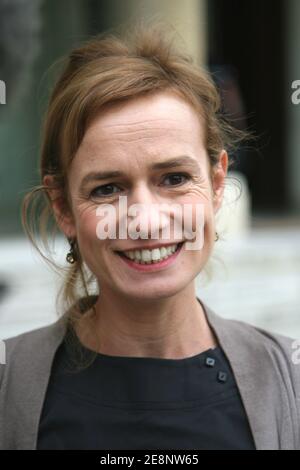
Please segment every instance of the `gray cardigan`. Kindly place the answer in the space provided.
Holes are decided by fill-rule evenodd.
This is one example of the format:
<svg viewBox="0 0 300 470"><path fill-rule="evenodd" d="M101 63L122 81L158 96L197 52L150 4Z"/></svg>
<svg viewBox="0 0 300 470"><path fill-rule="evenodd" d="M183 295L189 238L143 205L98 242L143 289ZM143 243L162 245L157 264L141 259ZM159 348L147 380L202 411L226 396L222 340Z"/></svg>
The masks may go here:
<svg viewBox="0 0 300 470"><path fill-rule="evenodd" d="M262 329L240 321L222 318L201 301L209 324L215 333L231 365L249 421L256 447L260 450L283 449L300 449L300 365L292 363L293 339L266 331ZM0 365L0 448L9 450L36 449L39 421L50 375L54 355L64 336L67 324L66 314L53 324L6 340L6 365Z"/></svg>

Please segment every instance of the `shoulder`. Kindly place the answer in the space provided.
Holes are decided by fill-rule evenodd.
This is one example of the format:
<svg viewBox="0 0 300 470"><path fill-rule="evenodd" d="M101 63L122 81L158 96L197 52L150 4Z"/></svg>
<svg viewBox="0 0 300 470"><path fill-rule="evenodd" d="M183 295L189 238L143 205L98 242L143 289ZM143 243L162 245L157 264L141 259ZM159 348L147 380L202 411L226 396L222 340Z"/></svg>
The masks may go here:
<svg viewBox="0 0 300 470"><path fill-rule="evenodd" d="M39 344L47 345L49 341L53 340L55 337L59 336L61 332L65 329L66 319L65 315L53 323L34 330L29 331L7 339L3 341L5 342L8 354L13 354L16 350L20 351L23 350L29 346L32 348Z"/></svg>
<svg viewBox="0 0 300 470"><path fill-rule="evenodd" d="M255 423L262 429L272 428L276 429L280 438L280 448L292 449L300 449L299 425L300 419L300 340L277 333L237 320L221 320L221 329L225 346L232 360L233 369L238 373L240 388L243 393L244 400L247 399L248 409Z"/></svg>
<svg viewBox="0 0 300 470"><path fill-rule="evenodd" d="M16 336L8 339L4 341L6 356L6 360L4 365L0 365L0 388L2 388L4 382L9 382L12 375L19 378L34 371L39 371L44 370L48 373L47 367L51 365L51 361L57 348L62 341L66 332L71 311L75 308L79 312L84 313L90 306L94 304L97 299L97 294L80 298L77 302L73 305L54 323ZM16 383L15 379L13 382Z"/></svg>
<svg viewBox="0 0 300 470"><path fill-rule="evenodd" d="M289 337L240 320L224 318L218 315L208 307L205 306L209 322L215 331L221 343L230 354L232 360L238 362L241 366L246 363L252 365L253 370L261 364L265 364L272 368L276 372L276 376L284 380L284 382L289 384L292 389L295 396L300 400L300 338Z"/></svg>
<svg viewBox="0 0 300 470"><path fill-rule="evenodd" d="M4 340L5 363L0 366L0 389L6 374L7 375L13 368L20 370L24 365L36 362L38 359L43 360L43 357L54 350L63 338L66 329L67 319L65 314L54 323L37 329L26 332Z"/></svg>
<svg viewBox="0 0 300 470"><path fill-rule="evenodd" d="M247 345L250 340L255 345L261 344L264 350L294 365L300 365L300 339L283 335L261 327L237 320L229 319L228 321L231 325L233 330L240 334L246 343Z"/></svg>
<svg viewBox="0 0 300 470"><path fill-rule="evenodd" d="M292 343L299 340L296 338L287 336L259 326L240 320L230 318L228 319L222 318L222 322L227 322L231 327L233 331L237 331L245 337L249 337L256 342L257 341L264 344L268 348L276 347L283 348L283 350L290 349Z"/></svg>

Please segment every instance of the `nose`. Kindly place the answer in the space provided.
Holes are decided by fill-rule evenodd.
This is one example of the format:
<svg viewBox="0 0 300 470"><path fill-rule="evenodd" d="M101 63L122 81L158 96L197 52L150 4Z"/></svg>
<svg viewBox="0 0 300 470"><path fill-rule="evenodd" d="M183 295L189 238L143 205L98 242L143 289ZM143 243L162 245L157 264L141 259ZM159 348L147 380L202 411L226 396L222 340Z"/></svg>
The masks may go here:
<svg viewBox="0 0 300 470"><path fill-rule="evenodd" d="M129 236L134 239L138 238L147 239L155 238L159 239L162 231L166 225L169 225L169 219L165 214L161 205L162 203L146 184L141 184L135 188L128 200L128 228ZM139 237L136 236L138 232Z"/></svg>

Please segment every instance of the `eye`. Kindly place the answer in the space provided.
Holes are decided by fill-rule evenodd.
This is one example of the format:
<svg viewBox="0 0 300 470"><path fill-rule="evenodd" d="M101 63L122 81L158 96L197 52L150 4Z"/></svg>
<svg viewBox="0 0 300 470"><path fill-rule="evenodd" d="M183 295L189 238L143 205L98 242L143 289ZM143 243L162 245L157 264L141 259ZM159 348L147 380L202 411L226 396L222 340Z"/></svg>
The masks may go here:
<svg viewBox="0 0 300 470"><path fill-rule="evenodd" d="M182 184L181 178L186 178L186 180L190 180L191 179L190 175L189 175L185 173L174 173L167 175L165 179L171 179L176 184L171 184L171 186L176 186L174 185Z"/></svg>
<svg viewBox="0 0 300 470"><path fill-rule="evenodd" d="M90 197L105 197L110 196L113 194L114 194L111 189L113 188L117 188L118 187L114 184L110 183L105 185L99 186L93 189L90 194Z"/></svg>

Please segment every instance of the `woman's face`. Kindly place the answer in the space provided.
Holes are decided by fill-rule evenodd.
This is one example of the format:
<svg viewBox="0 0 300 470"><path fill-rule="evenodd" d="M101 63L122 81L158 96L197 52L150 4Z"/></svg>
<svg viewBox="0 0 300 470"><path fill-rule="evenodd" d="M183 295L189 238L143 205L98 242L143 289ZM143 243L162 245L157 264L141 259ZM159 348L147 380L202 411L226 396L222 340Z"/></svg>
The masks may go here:
<svg viewBox="0 0 300 470"><path fill-rule="evenodd" d="M213 181L209 178L210 170L208 156L203 143L203 127L195 110L183 99L174 93L165 91L113 106L101 113L90 125L72 162L69 173L69 188L72 207L72 218L65 217L60 224L67 237L76 237L82 257L97 279L101 290L132 299L157 299L171 296L189 287L197 275L204 267L213 247L215 234L214 215L222 201L224 180L227 169L227 155L225 151L221 153ZM172 219L156 217L160 210L152 212L145 210L143 222L149 226L148 238L133 239L128 236L124 239L118 238L118 226L121 222L116 218L116 238L100 238L96 228L101 218L95 211L106 203L115 208L118 215L119 196L126 196L127 208L134 204L141 204L149 208L167 204L189 205L192 209L192 230L196 230L196 206L201 204L204 212L203 247L197 250L186 249L186 244L164 264L137 264L117 253L155 244L166 245L186 240L183 229L180 237L174 237ZM151 239L151 225L160 231L167 221L172 226L170 240L162 239L162 233ZM176 166L151 168L156 164L183 157L190 157ZM117 171L122 175L100 179L100 173ZM141 221L138 216L126 216L127 223Z"/></svg>

